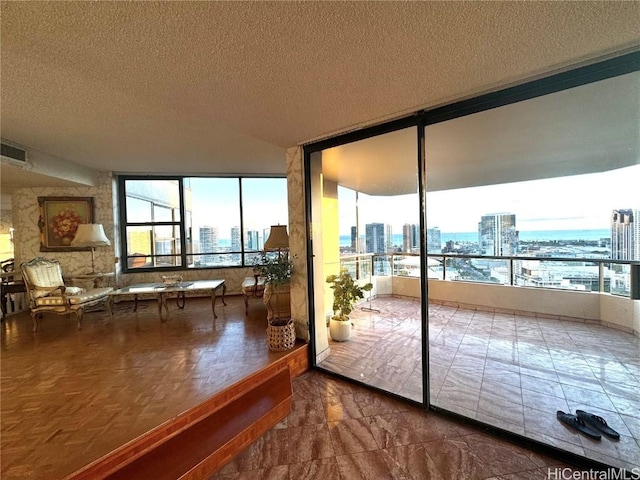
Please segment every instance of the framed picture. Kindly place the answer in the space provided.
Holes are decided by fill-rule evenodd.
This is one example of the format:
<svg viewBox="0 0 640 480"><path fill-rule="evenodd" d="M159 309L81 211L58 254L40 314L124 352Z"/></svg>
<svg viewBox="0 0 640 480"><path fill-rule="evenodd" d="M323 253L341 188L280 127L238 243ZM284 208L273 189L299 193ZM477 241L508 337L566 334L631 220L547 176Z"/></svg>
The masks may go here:
<svg viewBox="0 0 640 480"><path fill-rule="evenodd" d="M40 209L39 225L40 233L40 251L84 251L91 249L88 247L74 247L70 245L76 233L79 224L86 223L93 223L93 197L37 197Z"/></svg>

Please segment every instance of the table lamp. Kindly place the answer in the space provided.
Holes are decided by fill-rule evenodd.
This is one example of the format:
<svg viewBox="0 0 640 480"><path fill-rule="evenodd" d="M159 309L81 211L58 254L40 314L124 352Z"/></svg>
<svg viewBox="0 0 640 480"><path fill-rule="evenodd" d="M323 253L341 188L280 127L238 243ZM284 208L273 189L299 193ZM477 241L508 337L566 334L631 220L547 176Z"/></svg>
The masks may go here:
<svg viewBox="0 0 640 480"><path fill-rule="evenodd" d="M282 225L272 225L270 229L270 233L268 238L264 244L264 251L278 251L279 255L282 250L288 250L289 246L289 238L287 233L286 226Z"/></svg>
<svg viewBox="0 0 640 480"><path fill-rule="evenodd" d="M102 224L80 224L77 229L75 236L71 242L71 246L78 247L91 247L92 261L92 274L95 274L95 246L107 246L111 244L109 239L105 235L104 229Z"/></svg>

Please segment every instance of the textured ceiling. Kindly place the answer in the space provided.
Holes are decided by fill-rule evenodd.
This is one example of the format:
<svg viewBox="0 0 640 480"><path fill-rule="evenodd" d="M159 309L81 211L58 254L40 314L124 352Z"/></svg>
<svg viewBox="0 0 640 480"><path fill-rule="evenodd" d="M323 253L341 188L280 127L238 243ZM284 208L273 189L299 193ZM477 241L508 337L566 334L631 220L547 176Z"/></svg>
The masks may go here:
<svg viewBox="0 0 640 480"><path fill-rule="evenodd" d="M640 71L619 76L428 126L425 133L427 189L433 191L607 171L640 164ZM416 193L418 188L416 126L324 150L320 156L325 177L349 188L372 195L393 195Z"/></svg>
<svg viewBox="0 0 640 480"><path fill-rule="evenodd" d="M131 172L228 173L285 173L284 149L295 144L505 85L636 45L640 38L640 2L20 2L1 2L1 137L59 158L101 170Z"/></svg>

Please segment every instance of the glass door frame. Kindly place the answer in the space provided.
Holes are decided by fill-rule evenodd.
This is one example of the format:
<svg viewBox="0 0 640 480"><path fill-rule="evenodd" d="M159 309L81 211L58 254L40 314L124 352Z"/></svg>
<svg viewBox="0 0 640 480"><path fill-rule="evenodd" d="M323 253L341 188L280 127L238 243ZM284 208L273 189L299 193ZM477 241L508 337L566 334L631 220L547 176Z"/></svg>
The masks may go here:
<svg viewBox="0 0 640 480"><path fill-rule="evenodd" d="M421 406L425 409L436 409L429 401L428 298L426 229L427 225L426 210L426 196L427 186L425 148L425 127L448 120L519 102L640 70L640 53L637 49L630 52L622 52L605 59L595 60L590 64L567 69L558 73L551 73L547 76L457 102L419 111L405 117L304 145L303 150L307 254L307 292L313 292L313 244L311 236L312 203L311 194L311 155L326 149L350 143L413 126L417 128L416 142L419 178L420 226L421 287L422 303L422 324L423 400ZM310 366L324 370L316 365L315 326L314 310L315 302L313 295L309 295L308 309L309 327L309 344ZM397 396L414 404L412 400ZM347 381L359 382L345 377ZM386 391L383 393L398 396Z"/></svg>

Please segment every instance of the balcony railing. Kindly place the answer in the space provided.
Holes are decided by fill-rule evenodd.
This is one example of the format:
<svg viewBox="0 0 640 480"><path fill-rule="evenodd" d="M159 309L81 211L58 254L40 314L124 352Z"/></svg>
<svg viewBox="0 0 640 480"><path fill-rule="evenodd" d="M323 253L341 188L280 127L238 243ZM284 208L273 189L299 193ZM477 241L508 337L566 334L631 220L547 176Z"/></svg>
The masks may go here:
<svg viewBox="0 0 640 480"><path fill-rule="evenodd" d="M428 254L427 259L427 277L433 279L497 284L511 286L521 286L591 292L602 292L636 299L640 298L640 262L620 260L583 258L516 256L510 257L436 254ZM346 268L355 278L364 280L378 275L420 277L420 272L422 267L419 254L402 253L372 254L350 255L341 257L341 267Z"/></svg>

